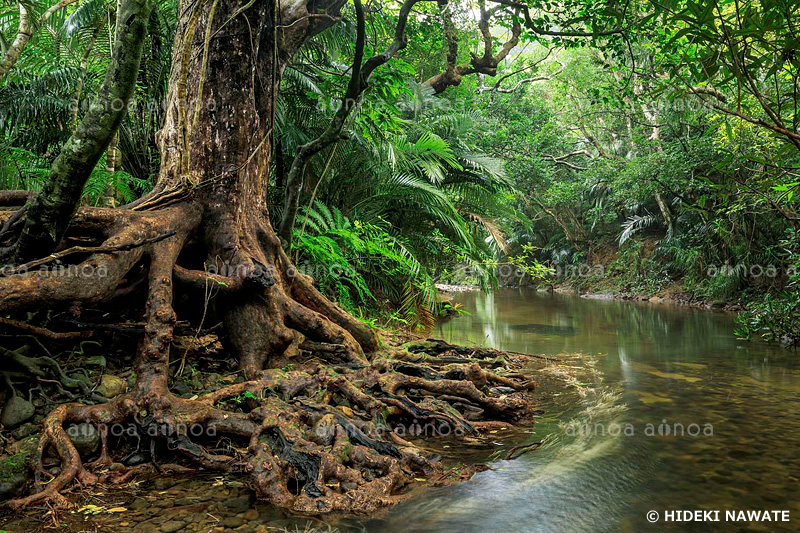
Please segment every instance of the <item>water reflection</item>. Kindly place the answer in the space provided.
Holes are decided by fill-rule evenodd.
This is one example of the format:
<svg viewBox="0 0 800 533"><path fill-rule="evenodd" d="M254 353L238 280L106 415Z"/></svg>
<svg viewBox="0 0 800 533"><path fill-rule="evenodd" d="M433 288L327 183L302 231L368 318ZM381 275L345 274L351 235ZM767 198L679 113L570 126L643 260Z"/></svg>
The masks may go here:
<svg viewBox="0 0 800 533"><path fill-rule="evenodd" d="M795 460L800 439L800 374L794 352L734 339L732 316L683 308L577 298L526 291L501 291L491 294L464 294L458 299L469 313L441 326L438 335L452 342L493 346L502 349L550 355L579 354L575 366L585 367L572 377L574 388L542 387L547 413L531 435L545 445L515 461L501 461L466 484L430 491L389 511L384 518L352 524L373 531L404 532L431 531L618 531L687 530L687 524L649 524L644 516L650 509L789 509L794 518L790 524L695 524L689 530L796 530L800 519L800 464ZM693 436L694 424L702 432ZM668 436L658 429L671 428Z"/></svg>

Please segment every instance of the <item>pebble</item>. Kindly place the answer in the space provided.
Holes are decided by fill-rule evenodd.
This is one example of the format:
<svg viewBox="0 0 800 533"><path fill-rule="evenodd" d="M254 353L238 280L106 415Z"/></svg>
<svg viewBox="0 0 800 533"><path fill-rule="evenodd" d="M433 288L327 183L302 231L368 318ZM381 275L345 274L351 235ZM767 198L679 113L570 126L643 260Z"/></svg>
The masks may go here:
<svg viewBox="0 0 800 533"><path fill-rule="evenodd" d="M25 423L20 426L9 434L16 440L21 440L31 435L37 431L38 427L35 423Z"/></svg>
<svg viewBox="0 0 800 533"><path fill-rule="evenodd" d="M228 511L234 513L242 513L246 511L251 507L252 499L252 495L246 495L235 498L230 499L222 503L222 506Z"/></svg>
<svg viewBox="0 0 800 533"><path fill-rule="evenodd" d="M143 509L149 507L149 503L143 498L141 497L137 497L128 507L133 510L138 510Z"/></svg>
<svg viewBox="0 0 800 533"><path fill-rule="evenodd" d="M221 526L228 528L236 528L245 524L244 519L234 516L230 516L223 519L220 523Z"/></svg>
<svg viewBox="0 0 800 533"><path fill-rule="evenodd" d="M177 480L167 477L162 478L155 479L154 485L155 490L166 490L172 487L177 484Z"/></svg>
<svg viewBox="0 0 800 533"><path fill-rule="evenodd" d="M38 449L39 441L38 436L30 436L28 437L17 441L9 445L7 448L8 453L13 455L19 453L34 453Z"/></svg>
<svg viewBox="0 0 800 533"><path fill-rule="evenodd" d="M182 529L186 526L186 522L178 520L170 520L161 525L160 531L163 533L172 533L178 531Z"/></svg>
<svg viewBox="0 0 800 533"><path fill-rule="evenodd" d="M190 386L184 381L181 381L174 384L172 388L173 393L179 396L187 395L191 395L192 391Z"/></svg>
<svg viewBox="0 0 800 533"><path fill-rule="evenodd" d="M100 383L96 389L97 392L107 398L112 398L126 392L127 388L127 382L119 377L105 373L100 379Z"/></svg>
<svg viewBox="0 0 800 533"><path fill-rule="evenodd" d="M333 414L328 413L323 416L315 423L310 432L309 439L314 442L323 446L328 446L332 445L335 437L336 429L336 425L335 418Z"/></svg>

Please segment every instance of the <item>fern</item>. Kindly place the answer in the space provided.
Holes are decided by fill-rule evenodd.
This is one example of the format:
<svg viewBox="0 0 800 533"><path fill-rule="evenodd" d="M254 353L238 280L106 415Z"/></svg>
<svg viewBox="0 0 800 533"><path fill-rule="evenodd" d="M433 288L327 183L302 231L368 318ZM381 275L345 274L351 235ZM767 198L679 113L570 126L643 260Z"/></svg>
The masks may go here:
<svg viewBox="0 0 800 533"><path fill-rule="evenodd" d="M437 304L436 290L432 279L423 266L400 241L387 232L385 226L350 220L338 209L317 201L312 208L305 208L303 215L308 219L305 232L298 228L295 232L295 248L299 254L299 268L315 277L323 291L354 311L376 307L381 300L393 301L399 307L409 323L427 323L427 317L432 316Z"/></svg>
<svg viewBox="0 0 800 533"><path fill-rule="evenodd" d="M636 233L659 223L659 219L653 215L648 214L644 216L634 215L628 218L622 225L622 231L619 238L619 245L621 246Z"/></svg>

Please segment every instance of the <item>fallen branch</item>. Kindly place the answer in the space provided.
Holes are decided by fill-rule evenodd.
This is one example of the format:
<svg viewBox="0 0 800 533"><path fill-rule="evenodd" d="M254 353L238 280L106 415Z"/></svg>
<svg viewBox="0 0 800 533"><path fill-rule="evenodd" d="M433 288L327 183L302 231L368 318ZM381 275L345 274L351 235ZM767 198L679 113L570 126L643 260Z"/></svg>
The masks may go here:
<svg viewBox="0 0 800 533"><path fill-rule="evenodd" d="M51 340L66 340L91 338L95 336L96 332L91 330L87 331L56 332L46 328L26 323L21 321L5 318L0 318L0 325L36 336L45 338Z"/></svg>
<svg viewBox="0 0 800 533"><path fill-rule="evenodd" d="M505 456L505 460L511 460L517 451L523 451L517 457L519 457L526 452L534 450L539 448L543 443L541 440L536 442L524 445L520 445L512 447Z"/></svg>

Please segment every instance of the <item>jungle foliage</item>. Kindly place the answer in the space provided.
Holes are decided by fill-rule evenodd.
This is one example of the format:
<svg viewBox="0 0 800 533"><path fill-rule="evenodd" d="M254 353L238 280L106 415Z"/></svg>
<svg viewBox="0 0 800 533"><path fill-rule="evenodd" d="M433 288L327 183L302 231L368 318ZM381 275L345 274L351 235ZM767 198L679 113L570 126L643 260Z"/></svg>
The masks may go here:
<svg viewBox="0 0 800 533"><path fill-rule="evenodd" d="M681 293L713 302L752 302L742 319L742 336L761 334L772 340L791 339L798 322L793 269L798 255L797 208L800 164L797 103L800 32L799 8L793 1L667 0L660 2L569 0L553 3L536 0L457 1L418 3L407 29L407 47L375 72L345 123L342 138L315 155L305 167L292 253L328 295L365 319L428 325L437 306L435 282L503 283L568 281L579 288L649 295ZM47 5L5 1L0 10L2 54L9 54L20 19L20 5L27 6L34 22L31 41L0 83L0 187L36 191L100 85L111 55L116 5L106 0L69 1L45 18ZM355 49L355 10L347 5L341 21L307 43L284 73L276 114L270 194L273 206L282 206L289 167L300 147L320 135L329 125L346 91ZM156 133L162 125L177 6L173 0L160 0L152 14L134 102L117 137L85 187L85 204L113 205L129 203L153 186L159 167ZM396 6L367 1L370 26L365 49L372 54L390 37L397 19ZM443 63L459 77L438 78ZM279 207L270 212L276 227L282 215ZM510 278L500 266L519 266ZM445 21L453 32L433 31Z"/></svg>

